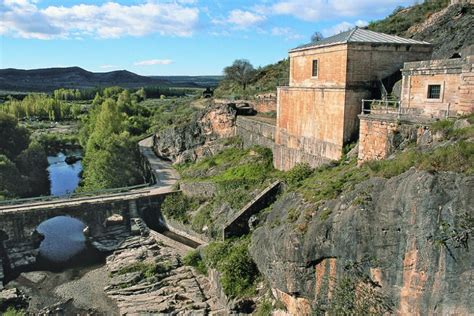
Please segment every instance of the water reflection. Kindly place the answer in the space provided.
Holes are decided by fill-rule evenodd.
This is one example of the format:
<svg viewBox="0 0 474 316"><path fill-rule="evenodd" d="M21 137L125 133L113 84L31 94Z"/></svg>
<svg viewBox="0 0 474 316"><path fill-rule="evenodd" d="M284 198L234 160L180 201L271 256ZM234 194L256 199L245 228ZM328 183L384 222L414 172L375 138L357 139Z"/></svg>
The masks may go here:
<svg viewBox="0 0 474 316"><path fill-rule="evenodd" d="M50 181L51 189L51 194L55 196L61 196L69 194L73 192L77 187L79 183L80 179L80 173L82 170L82 166L81 161L77 161L69 166L65 161L67 155L81 156L81 151L77 150L75 151L71 151L61 152L54 156L48 156L48 161L49 165L48 169Z"/></svg>
<svg viewBox="0 0 474 316"><path fill-rule="evenodd" d="M77 254L84 250L86 245L85 242L86 240L83 231L85 226L80 220L65 216L58 216L41 223L36 230L45 237L41 244L39 249L40 255L49 260L56 262L63 262L67 261Z"/></svg>

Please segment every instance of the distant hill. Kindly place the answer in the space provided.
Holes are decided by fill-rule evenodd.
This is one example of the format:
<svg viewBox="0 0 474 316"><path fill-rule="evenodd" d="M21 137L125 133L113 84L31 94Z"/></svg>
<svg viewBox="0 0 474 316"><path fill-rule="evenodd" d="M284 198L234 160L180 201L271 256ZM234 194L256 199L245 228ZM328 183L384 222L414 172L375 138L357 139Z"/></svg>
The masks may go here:
<svg viewBox="0 0 474 316"><path fill-rule="evenodd" d="M90 72L79 67L67 67L65 68L53 68L26 70L16 69L0 69L0 90L13 91L31 91L48 92L60 88L68 88L81 89L114 86L120 86L126 88L136 88L150 86L177 87L198 87L217 86L220 76L157 76L153 77L143 76L124 70L99 73Z"/></svg>

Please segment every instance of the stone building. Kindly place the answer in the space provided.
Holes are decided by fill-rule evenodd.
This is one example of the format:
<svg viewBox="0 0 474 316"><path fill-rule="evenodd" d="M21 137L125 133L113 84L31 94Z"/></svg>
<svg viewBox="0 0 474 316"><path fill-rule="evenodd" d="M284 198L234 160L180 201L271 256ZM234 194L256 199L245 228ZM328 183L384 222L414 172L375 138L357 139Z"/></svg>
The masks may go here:
<svg viewBox="0 0 474 316"><path fill-rule="evenodd" d="M361 111L361 99L380 97L384 80L399 72L405 62L425 60L431 56L432 48L429 43L379 33L358 28L325 39L295 48L289 52L290 62L290 78L288 87L279 87L277 101L277 121L275 133L274 162L275 167L281 170L291 169L296 163L305 162L315 167L330 160L336 160L341 158L345 144L358 136L358 115Z"/></svg>
<svg viewBox="0 0 474 316"><path fill-rule="evenodd" d="M433 121L441 119L474 113L474 56L465 56L467 57L442 60L430 60L418 62L406 62L402 70L403 78L401 100L400 104L396 107L372 111L360 115L360 127L358 159L360 163L370 160L376 160L385 159L399 147L404 139L415 140L421 139Z"/></svg>
<svg viewBox="0 0 474 316"><path fill-rule="evenodd" d="M402 70L403 77L401 103L401 111L409 115L409 113L437 118L451 117L474 112L474 77L473 70L474 56L466 56L468 57L442 60L432 60L417 62L407 62Z"/></svg>

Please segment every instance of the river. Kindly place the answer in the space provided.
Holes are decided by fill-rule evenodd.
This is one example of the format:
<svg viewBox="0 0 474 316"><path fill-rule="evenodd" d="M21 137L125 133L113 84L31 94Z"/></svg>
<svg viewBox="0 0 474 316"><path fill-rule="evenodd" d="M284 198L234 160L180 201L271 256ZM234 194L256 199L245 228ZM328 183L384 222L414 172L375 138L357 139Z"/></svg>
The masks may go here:
<svg viewBox="0 0 474 316"><path fill-rule="evenodd" d="M76 189L79 184L80 178L80 174L82 170L82 164L80 159L72 164L67 164L65 160L67 156L82 157L82 150L65 150L54 155L48 156L48 162L49 166L48 168L50 183L51 195L56 196L63 196L72 193Z"/></svg>

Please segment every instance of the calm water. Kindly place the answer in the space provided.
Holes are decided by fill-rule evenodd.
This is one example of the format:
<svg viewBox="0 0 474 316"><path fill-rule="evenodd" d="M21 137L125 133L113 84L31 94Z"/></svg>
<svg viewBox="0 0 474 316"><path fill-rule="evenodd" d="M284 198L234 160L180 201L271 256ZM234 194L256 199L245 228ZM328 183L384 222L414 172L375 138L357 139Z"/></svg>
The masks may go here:
<svg viewBox="0 0 474 316"><path fill-rule="evenodd" d="M41 243L39 250L40 251L40 255L54 262L63 262L67 261L80 252L85 249L86 245L85 243L86 239L83 233L85 226L81 221L67 216L57 216L42 223L38 226L37 231L46 237Z"/></svg>
<svg viewBox="0 0 474 316"><path fill-rule="evenodd" d="M51 194L54 196L61 196L66 195L73 192L77 187L79 183L80 179L79 175L82 170L82 165L80 160L73 164L68 165L65 161L67 155L82 156L80 149L75 151L69 151L61 152L54 156L48 156L48 161L49 165L48 169L51 187Z"/></svg>

